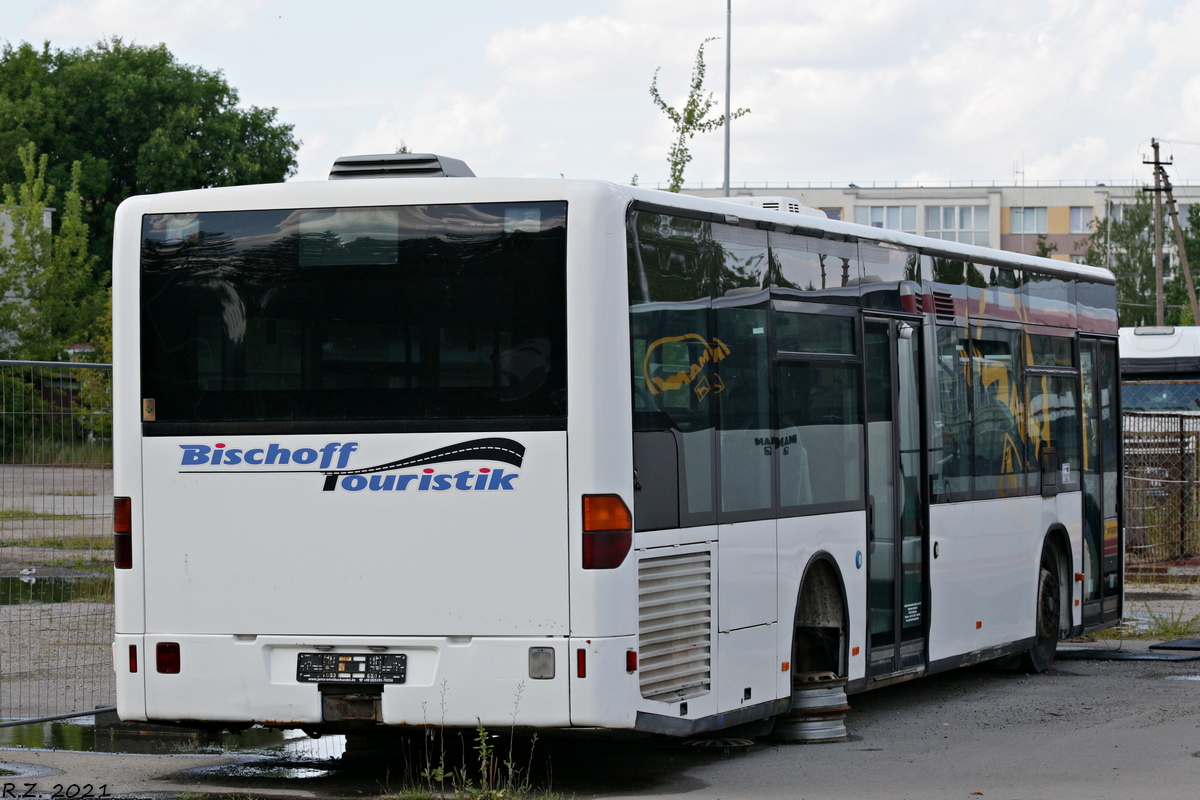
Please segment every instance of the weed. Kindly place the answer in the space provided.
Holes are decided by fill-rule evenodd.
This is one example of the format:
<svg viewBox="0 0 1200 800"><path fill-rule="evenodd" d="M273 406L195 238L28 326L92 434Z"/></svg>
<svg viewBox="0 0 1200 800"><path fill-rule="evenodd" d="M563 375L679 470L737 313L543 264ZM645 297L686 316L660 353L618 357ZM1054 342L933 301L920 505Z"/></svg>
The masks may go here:
<svg viewBox="0 0 1200 800"><path fill-rule="evenodd" d="M1096 640L1122 640L1126 639L1147 640L1167 640L1190 637L1200 633L1200 615L1187 617L1182 606L1175 610L1156 612L1149 605L1144 604L1144 613L1127 617L1116 627L1095 631L1089 635Z"/></svg>
<svg viewBox="0 0 1200 800"><path fill-rule="evenodd" d="M425 725L424 746L425 765L419 774L425 783L424 790L409 788L388 796L389 800L421 800L425 798L454 796L482 800L497 800L529 797L532 787L530 779L536 735L531 741L528 765L523 768L517 767L514 750L517 717L524 688L523 682L518 685L511 715L512 721L506 750L498 752L495 740L500 737L487 729L479 718L471 742L461 741L462 761L458 766L448 766L445 724L448 683L443 679L439 703L442 716L437 727L429 724L426 707L422 704L422 716ZM469 768L467 761L467 750L472 751L474 764ZM550 795L538 794L544 798Z"/></svg>
<svg viewBox="0 0 1200 800"><path fill-rule="evenodd" d="M1148 638L1159 639L1171 639L1184 638L1194 634L1200 630L1200 615L1185 618L1182 606L1176 611L1168 611L1164 613L1157 613L1146 607L1149 618L1146 633Z"/></svg>
<svg viewBox="0 0 1200 800"><path fill-rule="evenodd" d="M445 761L446 753L444 735L444 726L446 711L446 695L448 687L448 681L444 678L440 687L440 704L441 716L436 733L438 755L437 764L432 763L430 749L436 732L428 723L425 704L422 703L423 718L425 725L425 768L420 775L426 780L427 787L432 793L435 784L440 795L445 796L445 783L448 776Z"/></svg>

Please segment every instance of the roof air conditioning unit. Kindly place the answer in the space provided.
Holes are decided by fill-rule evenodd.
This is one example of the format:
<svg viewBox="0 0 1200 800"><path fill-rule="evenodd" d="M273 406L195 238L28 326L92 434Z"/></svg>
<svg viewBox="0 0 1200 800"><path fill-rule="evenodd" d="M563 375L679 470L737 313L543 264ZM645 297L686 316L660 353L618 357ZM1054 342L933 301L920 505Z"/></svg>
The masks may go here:
<svg viewBox="0 0 1200 800"><path fill-rule="evenodd" d="M770 210L783 211L808 216L828 218L824 212L804 205L801 201L794 198L779 196L738 196L717 198L726 201Z"/></svg>
<svg viewBox="0 0 1200 800"><path fill-rule="evenodd" d="M400 153L394 154L347 156L337 158L329 175L329 180L365 178L417 177L475 177L473 171L461 160L433 154Z"/></svg>

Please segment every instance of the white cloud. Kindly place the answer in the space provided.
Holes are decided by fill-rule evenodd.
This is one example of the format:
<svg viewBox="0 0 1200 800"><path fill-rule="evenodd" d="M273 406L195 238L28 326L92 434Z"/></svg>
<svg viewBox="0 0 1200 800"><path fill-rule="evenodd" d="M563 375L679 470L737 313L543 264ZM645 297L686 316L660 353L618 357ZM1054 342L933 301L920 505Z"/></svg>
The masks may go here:
<svg viewBox="0 0 1200 800"><path fill-rule="evenodd" d="M732 127L734 181L1013 180L1013 162L1023 163L1027 181L1140 175L1137 144L1154 136L1200 142L1200 0L1008 0L1002 3L941 0L845 0L808 5L789 0L737 0L733 9L733 103L753 110ZM369 28L312 0L180 0L167 8L147 0L74 0L56 3L21 30L30 39L115 35L176 47L193 40L186 60L230 74L248 103L281 107L281 120L298 120L297 136L314 143L313 130L329 137L301 151L302 171L324 174L333 155L394 149L399 143L463 158L481 174L597 177L625 181L636 171L646 185L665 180L671 126L651 102L647 89L657 67L662 95L673 104L684 99L697 47L706 37L725 37L725 0L591 0L586 4L515 4L500 14L491 0L444 0L443 9L413 22L415 11L390 2L361 2L360 11L380 23ZM720 179L724 138L716 132L692 139L688 182ZM706 87L724 109L725 42L708 45ZM463 23L450 31L429 23L447 10ZM423 31L420 40L396 38L407 22Z"/></svg>
<svg viewBox="0 0 1200 800"><path fill-rule="evenodd" d="M510 127L503 115L505 92L483 95L473 95L442 84L433 84L411 104L395 103L392 109L378 118L373 128L353 140L353 153L391 153L403 142L414 152L431 152L468 159L468 155L478 158L492 157L502 150Z"/></svg>
<svg viewBox="0 0 1200 800"><path fill-rule="evenodd" d="M215 33L240 29L251 24L267 0L173 0L169 4L151 0L61 0L26 25L26 34L32 39L79 39L90 41L103 37L116 36L143 44L166 43L173 48L186 46Z"/></svg>

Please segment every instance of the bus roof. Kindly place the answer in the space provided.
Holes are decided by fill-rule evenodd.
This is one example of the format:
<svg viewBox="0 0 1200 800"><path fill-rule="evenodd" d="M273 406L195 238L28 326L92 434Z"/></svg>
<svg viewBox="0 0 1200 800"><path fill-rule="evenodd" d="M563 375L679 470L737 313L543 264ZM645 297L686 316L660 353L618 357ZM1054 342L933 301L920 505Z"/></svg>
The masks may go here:
<svg viewBox="0 0 1200 800"><path fill-rule="evenodd" d="M1107 269L927 237L804 214L756 207L719 198L702 198L599 181L507 178L433 178L309 181L202 189L134 197L124 202L125 212L148 214L250 210L274 208L312 208L419 203L490 202L538 200L571 200L597 191L666 212L672 211L719 221L743 219L769 223L781 229L809 235L853 237L919 249L925 254L1110 285L1116 284L1113 274Z"/></svg>

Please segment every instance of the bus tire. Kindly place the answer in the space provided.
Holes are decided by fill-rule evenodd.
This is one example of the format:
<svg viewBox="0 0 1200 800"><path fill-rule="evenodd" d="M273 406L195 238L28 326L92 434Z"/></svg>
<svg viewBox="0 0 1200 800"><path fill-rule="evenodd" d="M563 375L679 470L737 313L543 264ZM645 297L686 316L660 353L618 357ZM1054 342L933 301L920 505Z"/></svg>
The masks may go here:
<svg viewBox="0 0 1200 800"><path fill-rule="evenodd" d="M1035 636L1035 643L1021 656L1021 668L1028 673L1042 673L1053 664L1059 638L1061 605L1061 592L1058 561L1053 547L1048 541L1044 546L1041 558L1037 588L1037 602Z"/></svg>

